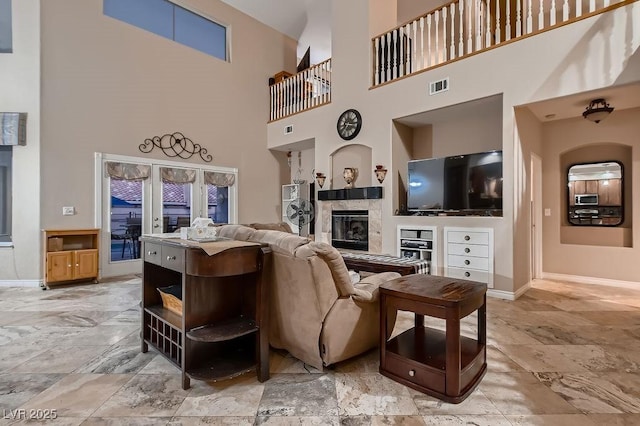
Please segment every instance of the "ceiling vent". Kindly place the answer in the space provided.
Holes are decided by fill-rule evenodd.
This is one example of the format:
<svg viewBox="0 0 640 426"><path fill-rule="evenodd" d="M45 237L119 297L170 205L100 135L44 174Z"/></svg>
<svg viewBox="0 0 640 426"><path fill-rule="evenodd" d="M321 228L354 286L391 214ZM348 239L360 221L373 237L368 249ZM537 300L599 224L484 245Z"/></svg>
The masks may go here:
<svg viewBox="0 0 640 426"><path fill-rule="evenodd" d="M288 125L284 127L284 134L287 135L293 133L293 125Z"/></svg>
<svg viewBox="0 0 640 426"><path fill-rule="evenodd" d="M433 95L442 92L447 91L449 88L449 77L439 80L431 82L430 81L429 88L429 95Z"/></svg>

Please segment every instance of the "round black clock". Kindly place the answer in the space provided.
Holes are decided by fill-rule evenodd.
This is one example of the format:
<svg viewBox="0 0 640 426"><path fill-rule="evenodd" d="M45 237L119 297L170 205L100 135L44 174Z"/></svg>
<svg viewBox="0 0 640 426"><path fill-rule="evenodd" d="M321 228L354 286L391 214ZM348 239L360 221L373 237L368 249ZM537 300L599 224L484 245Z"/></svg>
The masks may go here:
<svg viewBox="0 0 640 426"><path fill-rule="evenodd" d="M351 140L355 138L361 130L362 124L362 119L361 115L357 110L353 109L348 109L341 114L337 122L337 131L340 137L345 140Z"/></svg>

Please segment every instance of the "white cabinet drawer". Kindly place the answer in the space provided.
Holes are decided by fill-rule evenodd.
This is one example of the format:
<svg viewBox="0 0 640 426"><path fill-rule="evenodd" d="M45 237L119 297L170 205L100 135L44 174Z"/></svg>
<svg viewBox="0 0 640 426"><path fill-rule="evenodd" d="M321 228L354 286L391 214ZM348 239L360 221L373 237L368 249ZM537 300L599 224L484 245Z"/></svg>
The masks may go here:
<svg viewBox="0 0 640 426"><path fill-rule="evenodd" d="M449 243L447 247L448 251L448 254L455 255L469 256L476 257L480 257L489 258L489 249L487 245L481 245L461 244Z"/></svg>
<svg viewBox="0 0 640 426"><path fill-rule="evenodd" d="M490 274L486 272L482 271L467 269L450 267L445 269L445 276L453 278L456 278L468 280L485 283L489 283Z"/></svg>
<svg viewBox="0 0 640 426"><path fill-rule="evenodd" d="M489 245L489 234L486 232L477 232L455 231L447 231L447 242L452 243L472 244Z"/></svg>
<svg viewBox="0 0 640 426"><path fill-rule="evenodd" d="M448 255L447 260L447 266L452 267L459 267L467 269L471 269L487 271L489 270L489 259L487 258L474 257L466 256Z"/></svg>

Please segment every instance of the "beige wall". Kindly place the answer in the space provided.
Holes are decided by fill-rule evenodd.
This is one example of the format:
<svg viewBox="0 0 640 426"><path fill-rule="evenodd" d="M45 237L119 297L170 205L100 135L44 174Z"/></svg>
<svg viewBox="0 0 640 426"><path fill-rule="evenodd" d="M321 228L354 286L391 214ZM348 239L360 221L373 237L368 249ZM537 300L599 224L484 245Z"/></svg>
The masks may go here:
<svg viewBox="0 0 640 426"><path fill-rule="evenodd" d="M512 253L516 253L513 260L514 264L514 291L517 291L532 278L531 257L532 244L531 239L532 212L529 207L532 199L532 185L531 154L535 153L538 157L542 157L542 146L543 140L542 125L528 108L518 108L513 109L516 123L514 162L514 218L514 223L512 247ZM538 209L544 206L537 206Z"/></svg>
<svg viewBox="0 0 640 426"><path fill-rule="evenodd" d="M529 253L513 252L530 246L530 237L523 227L528 226L528 204L530 189L527 183L531 147L524 147L515 138L514 107L537 101L594 90L614 84L640 43L640 21L625 18L640 12L639 2L550 31L389 84L369 91L372 60L370 42L367 38L367 16L375 13L367 0L341 2L333 14L333 101L328 105L268 125L268 145L273 148L293 143L297 140L315 138L316 168L328 170L329 155L343 143L336 134L335 121L341 112L348 108L357 108L363 116L363 128L354 142L371 146L373 164L398 164L392 156L392 137L399 137L392 123L393 119L501 94L503 102L501 123L495 134L501 142L505 164L514 166L504 168L504 209L502 218L472 217L394 217L393 197L385 196L383 203L383 252L396 253L396 224L402 224L446 226L476 226L493 228L496 236L495 288L510 293L528 283L529 270L528 261L519 261ZM450 77L450 89L435 96L428 96L428 82ZM383 185L385 194L391 194L397 186L399 169L390 171ZM294 124L297 134L283 135L283 125ZM601 72L603 56L607 58L608 69L606 73ZM437 142L434 129L434 151ZM396 23L390 22L388 28L394 27Z"/></svg>
<svg viewBox="0 0 640 426"><path fill-rule="evenodd" d="M0 285L4 281L15 285L14 279L24 282L36 282L39 278L39 262L34 262L40 250L40 215L39 194L40 182L39 177L40 155L40 86L39 82L40 56L40 0L21 0L12 2L13 54L0 54L0 112L28 112L26 146L13 146L12 205L12 235L13 247L0 247Z"/></svg>
<svg viewBox="0 0 640 426"><path fill-rule="evenodd" d="M574 234L605 239L613 238L611 234L626 232L623 227L610 228L570 226L566 224L566 208L561 207L566 204L566 174L568 164L563 164L561 160L563 154L581 147L597 144L614 143L630 147L632 153L631 164L625 164L624 175L625 197L630 199L630 204L637 206L640 201L640 174L637 169L640 162L640 108L615 111L609 117L598 124L579 118L551 122L543 124L543 195L544 207L551 209L551 216L543 217L543 245L544 249L543 266L544 273L550 273L602 278L626 281L640 281L640 269L637 264L640 254L640 209L625 209L625 226L632 226L625 230L632 233L631 247L608 247L584 244L562 244L560 235ZM615 150L601 150L602 160L610 160ZM568 235L572 240L580 242L580 235Z"/></svg>
<svg viewBox="0 0 640 426"><path fill-rule="evenodd" d="M43 156L42 173L42 226L47 227L84 227L93 225L94 207L93 157L95 152L168 159L162 152L141 153L137 146L147 138L179 131L206 149L213 157L212 165L238 168L239 222L279 221L281 172L282 156L268 152L265 126L268 116L268 78L280 70L295 67L296 42L217 0L188 0L183 3L231 27L231 62L225 62L122 22L102 15L102 0L59 0L42 2L42 111ZM61 216L61 206L76 206L77 216ZM197 155L184 163L204 163Z"/></svg>

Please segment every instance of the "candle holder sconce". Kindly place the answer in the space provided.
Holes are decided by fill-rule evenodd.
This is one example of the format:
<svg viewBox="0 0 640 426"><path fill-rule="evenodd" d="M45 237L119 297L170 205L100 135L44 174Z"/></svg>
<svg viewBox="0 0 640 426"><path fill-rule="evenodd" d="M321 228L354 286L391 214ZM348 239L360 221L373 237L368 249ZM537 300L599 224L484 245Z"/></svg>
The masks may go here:
<svg viewBox="0 0 640 426"><path fill-rule="evenodd" d="M382 165L376 165L375 168L374 172L378 181L382 184L385 178L387 173L387 169Z"/></svg>

